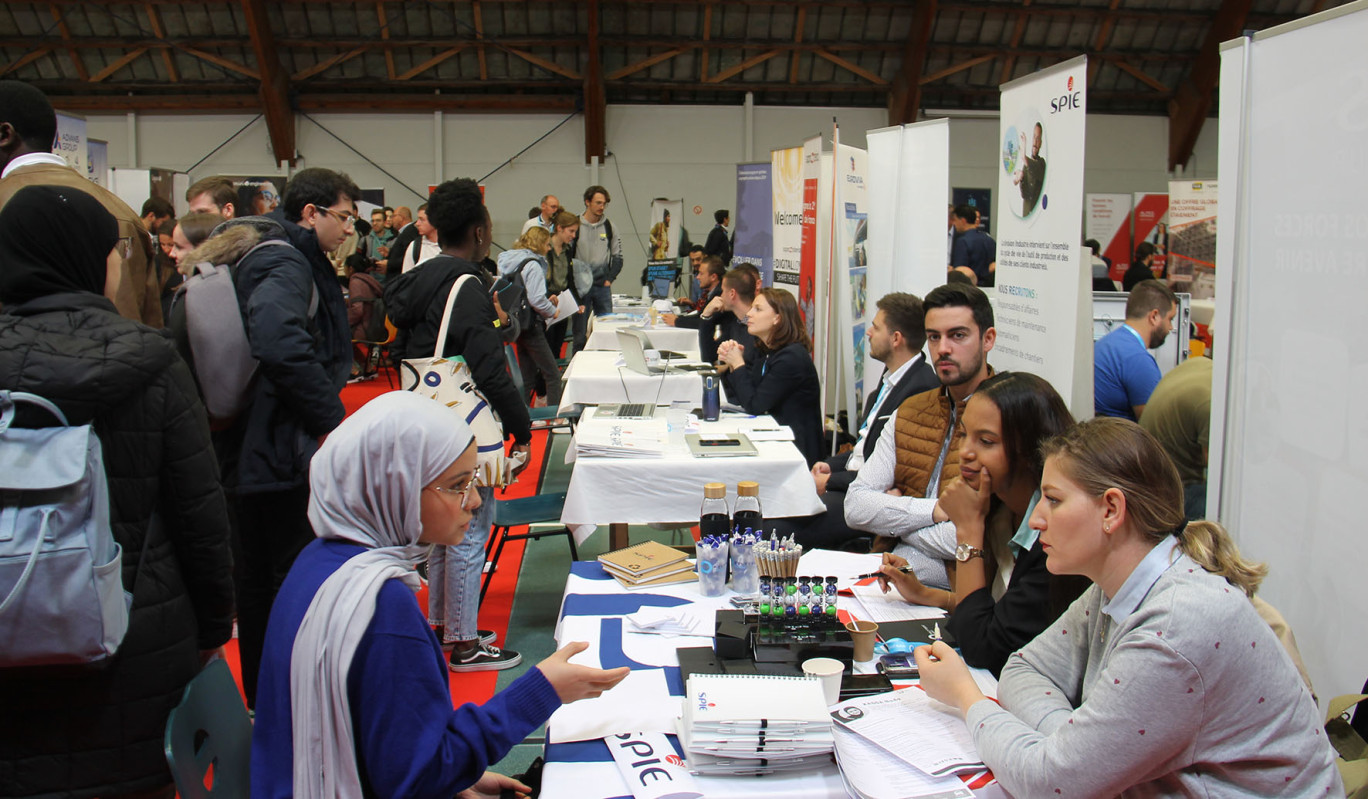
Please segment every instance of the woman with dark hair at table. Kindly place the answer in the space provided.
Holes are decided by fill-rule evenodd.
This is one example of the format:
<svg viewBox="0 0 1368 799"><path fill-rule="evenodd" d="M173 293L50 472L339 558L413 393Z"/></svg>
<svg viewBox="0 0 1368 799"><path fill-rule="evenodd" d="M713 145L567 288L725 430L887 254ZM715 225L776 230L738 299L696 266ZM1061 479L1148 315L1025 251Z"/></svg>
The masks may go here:
<svg viewBox="0 0 1368 799"><path fill-rule="evenodd" d="M941 494L933 517L953 521L958 544L951 591L925 587L914 574L897 571L908 562L897 555L885 554L881 580L886 590L891 583L908 602L942 608L951 612L947 625L968 664L999 674L1008 656L1050 625L1088 585L1087 579L1069 576L1052 576L1045 567L1045 554L1027 520L1040 497L1040 443L1071 428L1075 422L1063 400L1047 381L1029 372L1001 372L983 382L966 403L963 418L965 432L959 452L960 474Z"/></svg>
<svg viewBox="0 0 1368 799"><path fill-rule="evenodd" d="M1224 529L1214 522L1184 520L1182 480L1158 442L1134 422L1099 416L1045 443L1041 499L1028 520L1046 553L1050 573L1085 575L1095 583L1052 625L1008 659L998 686L998 703L986 699L952 647L940 642L914 651L926 693L962 714L980 757L1007 791L1018 797L1202 796L1207 797L1344 796L1344 789L1314 701L1276 637L1249 600L1268 567L1244 560Z"/></svg>
<svg viewBox="0 0 1368 799"><path fill-rule="evenodd" d="M736 396L728 398L750 413L771 415L779 424L789 426L794 434L794 444L804 456L809 467L821 458L823 437L819 400L820 385L812 357L812 344L807 335L793 295L785 290L771 288L758 291L747 319L747 331L755 338L755 352L748 352L735 340L723 341L718 348L718 358L731 369L729 385Z"/></svg>
<svg viewBox="0 0 1368 799"><path fill-rule="evenodd" d="M56 404L73 425L91 424L99 441L108 483L108 513L113 536L122 549L121 574L125 591L132 591L128 627L115 655L95 667L45 666L0 671L0 793L8 796L171 797L175 791L162 748L168 714L180 701L186 685L231 636L233 617L232 561L225 504L207 422L191 373L162 332L120 317L104 292L116 290L128 241L120 239L118 222L95 198L79 190L51 185L21 188L0 214L0 389L37 394ZM16 426L41 427L56 424L47 414L20 404Z"/></svg>

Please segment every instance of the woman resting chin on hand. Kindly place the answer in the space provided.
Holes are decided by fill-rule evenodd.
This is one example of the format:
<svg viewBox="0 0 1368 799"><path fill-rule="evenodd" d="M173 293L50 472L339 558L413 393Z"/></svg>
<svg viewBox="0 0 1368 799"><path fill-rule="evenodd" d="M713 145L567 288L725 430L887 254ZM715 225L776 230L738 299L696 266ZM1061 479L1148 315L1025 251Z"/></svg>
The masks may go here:
<svg viewBox="0 0 1368 799"><path fill-rule="evenodd" d="M1095 582L1056 622L1011 657L1002 672L997 704L983 699L961 660L943 642L915 651L924 690L960 711L985 763L1012 796L1340 796L1344 791L1315 703L1274 634L1249 601L1267 567L1243 561L1224 529L1212 522L1184 520L1182 483L1175 468L1153 437L1128 420L1100 416L1046 442L1041 499L1029 520L1039 532L1050 573L1084 575Z"/></svg>

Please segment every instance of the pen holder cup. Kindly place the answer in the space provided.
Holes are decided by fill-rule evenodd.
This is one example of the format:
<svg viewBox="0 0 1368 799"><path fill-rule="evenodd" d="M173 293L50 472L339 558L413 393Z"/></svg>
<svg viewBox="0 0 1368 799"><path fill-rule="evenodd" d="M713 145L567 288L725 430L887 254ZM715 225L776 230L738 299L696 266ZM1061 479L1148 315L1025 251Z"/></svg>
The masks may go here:
<svg viewBox="0 0 1368 799"><path fill-rule="evenodd" d="M718 597L726 593L729 546L725 543L715 547L696 546L696 556L700 593L705 597Z"/></svg>
<svg viewBox="0 0 1368 799"><path fill-rule="evenodd" d="M759 571L755 553L755 546L733 542L730 548L730 560L732 588L736 593L747 596L757 595L759 591Z"/></svg>

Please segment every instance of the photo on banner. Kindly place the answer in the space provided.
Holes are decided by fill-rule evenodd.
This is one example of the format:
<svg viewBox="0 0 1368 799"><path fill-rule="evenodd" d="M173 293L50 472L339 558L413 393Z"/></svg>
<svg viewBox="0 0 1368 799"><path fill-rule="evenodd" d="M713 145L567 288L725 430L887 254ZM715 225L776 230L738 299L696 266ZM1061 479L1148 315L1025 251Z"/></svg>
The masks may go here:
<svg viewBox="0 0 1368 799"><path fill-rule="evenodd" d="M818 229L818 192L822 158L822 139L820 135L807 140L802 147L802 158L803 170L801 212L801 255L798 285L799 308L804 318L809 337L813 339L815 349L820 350L821 345L818 339L817 315Z"/></svg>
<svg viewBox="0 0 1368 799"><path fill-rule="evenodd" d="M665 298L671 296L677 286L687 285L688 280L680 280L678 251L683 213L683 201L658 198L651 202L649 237L650 257L647 262L646 277L652 298Z"/></svg>
<svg viewBox="0 0 1368 799"><path fill-rule="evenodd" d="M256 176L228 175L238 193L238 198L236 214L240 216L262 215L275 210L278 206L286 180L286 176Z"/></svg>
<svg viewBox="0 0 1368 799"><path fill-rule="evenodd" d="M992 189L964 188L953 188L952 193L952 202L955 206L967 205L979 212L979 228L985 232L990 231L991 215Z"/></svg>
<svg viewBox="0 0 1368 799"><path fill-rule="evenodd" d="M1000 129L1002 145L998 183L1000 202L1007 210L999 215L996 281L996 344L989 359L997 369L1029 371L1047 379L1067 402L1077 419L1089 418L1093 413L1090 269L1085 268L1082 243L1084 149L1086 122L1087 57L1079 57L1002 86Z"/></svg>
<svg viewBox="0 0 1368 799"><path fill-rule="evenodd" d="M1086 199L1085 239L1097 240L1101 249L1101 257L1109 262L1109 278L1120 281L1129 267L1132 253L1130 219L1132 197L1128 194L1087 194Z"/></svg>
<svg viewBox="0 0 1368 799"><path fill-rule="evenodd" d="M768 162L737 165L737 188L733 252L733 264L745 262L755 264L760 271L764 287L774 286L774 222L771 216L773 194L771 184L772 164Z"/></svg>
<svg viewBox="0 0 1368 799"><path fill-rule="evenodd" d="M836 344L844 391L840 406L854 419L865 395L866 350L864 336L869 313L868 265L868 209L869 197L866 179L868 157L865 150L837 143L837 206L841 211L834 226L837 238L833 281L837 296L829 306L835 310L837 318L831 321L839 326Z"/></svg>
<svg viewBox="0 0 1368 799"><path fill-rule="evenodd" d="M800 279L802 252L803 192L803 147L792 147L771 151L771 195L773 220L772 231L772 286L785 289L797 295Z"/></svg>
<svg viewBox="0 0 1368 799"><path fill-rule="evenodd" d="M1189 292L1194 299L1209 299L1215 296L1215 276L1218 184L1215 180L1203 181L1169 181L1169 245L1167 263L1169 279L1175 283L1176 290Z"/></svg>
<svg viewBox="0 0 1368 799"><path fill-rule="evenodd" d="M1166 263L1169 246L1168 235L1168 222L1169 196L1165 193L1136 193L1134 209L1132 216L1132 255L1141 242L1148 242L1156 246L1156 251L1150 267L1157 278L1166 275ZM1113 279L1120 280L1124 275L1124 270L1118 275L1113 265Z"/></svg>

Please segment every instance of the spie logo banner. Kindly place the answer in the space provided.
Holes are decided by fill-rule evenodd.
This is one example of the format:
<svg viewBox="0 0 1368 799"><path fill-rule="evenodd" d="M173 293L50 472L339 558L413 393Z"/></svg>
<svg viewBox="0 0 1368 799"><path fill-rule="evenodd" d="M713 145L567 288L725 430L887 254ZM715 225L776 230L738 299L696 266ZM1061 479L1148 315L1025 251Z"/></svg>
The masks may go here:
<svg viewBox="0 0 1368 799"><path fill-rule="evenodd" d="M1065 93L1060 96L1051 98L1049 102L1051 115L1062 112L1081 109L1082 105L1082 92L1074 90L1074 76L1069 76L1067 80L1067 88Z"/></svg>
<svg viewBox="0 0 1368 799"><path fill-rule="evenodd" d="M682 768L684 765L684 760L678 754L671 754L665 757L665 761L671 765Z"/></svg>

